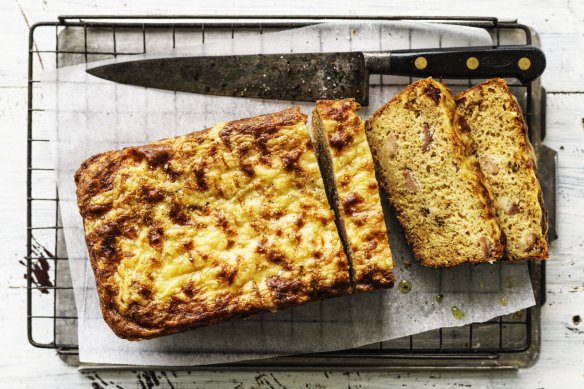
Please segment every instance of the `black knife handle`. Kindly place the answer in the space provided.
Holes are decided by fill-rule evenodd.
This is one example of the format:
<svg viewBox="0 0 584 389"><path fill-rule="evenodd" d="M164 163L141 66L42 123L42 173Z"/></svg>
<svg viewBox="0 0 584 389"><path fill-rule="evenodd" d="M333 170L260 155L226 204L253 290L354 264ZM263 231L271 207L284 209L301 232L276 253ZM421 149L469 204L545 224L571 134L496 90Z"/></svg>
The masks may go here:
<svg viewBox="0 0 584 389"><path fill-rule="evenodd" d="M546 61L544 53L536 47L530 46L505 46L489 47L470 47L393 51L389 53L389 73L382 71L381 74L388 74L414 76L430 76L448 78L491 78L495 77L510 78L515 78L523 82L530 82L540 76L545 69Z"/></svg>

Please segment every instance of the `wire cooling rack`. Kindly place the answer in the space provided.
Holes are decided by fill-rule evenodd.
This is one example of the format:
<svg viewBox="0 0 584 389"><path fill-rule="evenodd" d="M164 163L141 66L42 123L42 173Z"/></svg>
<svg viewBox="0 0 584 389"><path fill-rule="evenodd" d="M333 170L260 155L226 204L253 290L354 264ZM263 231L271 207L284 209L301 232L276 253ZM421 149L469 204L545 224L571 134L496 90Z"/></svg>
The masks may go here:
<svg viewBox="0 0 584 389"><path fill-rule="evenodd" d="M59 201L48 136L37 120L43 111L39 81L41 71L63 66L128 55L143 54L155 50L175 48L187 38L191 44L207 40L276 31L330 21L325 17L269 17L251 16L222 18L207 16L62 16L56 21L37 23L30 28L28 70L27 239L26 270L27 294L27 324L29 341L35 347L56 349L58 354L70 364L77 364L77 319L59 210ZM292 368L296 369L351 368L373 369L380 368L516 368L529 366L537 359L540 342L540 308L545 298L545 263L530 263L530 272L537 302L537 306L482 323L475 323L462 327L446 328L344 351L239 363L228 368ZM509 79L511 89L522 106L530 132L530 138L537 151L539 172L550 223L550 240L555 239L555 152L540 144L545 135L545 94L538 80L525 85ZM540 44L532 29L518 23L487 17L344 17L334 17L335 20L413 20L474 26L487 29L496 45L515 44ZM163 45L152 50L147 43L154 33ZM481 80L470 80L460 88L471 86ZM403 87L411 82L411 78L403 77ZM103 35L110 37L108 44L103 45ZM93 41L99 36L102 43L97 46Z"/></svg>

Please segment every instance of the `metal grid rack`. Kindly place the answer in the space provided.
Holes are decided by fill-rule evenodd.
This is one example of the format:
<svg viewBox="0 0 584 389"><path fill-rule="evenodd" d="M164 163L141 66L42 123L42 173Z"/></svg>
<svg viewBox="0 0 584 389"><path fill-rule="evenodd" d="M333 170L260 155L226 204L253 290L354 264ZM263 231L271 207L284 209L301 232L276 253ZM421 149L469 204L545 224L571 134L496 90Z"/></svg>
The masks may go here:
<svg viewBox="0 0 584 389"><path fill-rule="evenodd" d="M36 123L37 115L41 115L39 75L45 69L125 55L148 53L147 36L155 31L169 34L169 48L175 48L183 32L198 30L202 41L216 32L233 36L241 31L258 34L303 26L326 21L325 17L265 17L254 16L222 18L206 16L177 16L160 17L126 16L63 16L56 21L36 24L30 28L28 70L27 241L26 269L27 287L27 324L29 341L35 347L56 349L59 355L70 363L78 363L76 337L77 321L59 211L59 199L55 184L55 174L50 156L50 142L45 132ZM351 350L305 356L297 356L229 365L230 368L330 368L339 367L372 368L515 368L528 366L536 360L540 344L539 319L540 308L545 296L545 271L543 263L531 263L530 270L536 296L537 306L514 314L457 328L446 328ZM445 17L335 17L334 20L420 20L480 27L489 31L496 44L537 44L537 38L528 27L512 22L502 22L495 18ZM529 84L512 83L511 88L522 104L532 141L538 150L540 165L553 165L555 160L555 153L540 144L544 134L545 94L537 81ZM550 218L550 238L555 239L555 170L552 166L547 175L552 177L551 184L542 183ZM74 28L83 33L84 51L71 50L60 38L62 31ZM91 35L97 31L111 33L112 44L109 50L92 50ZM142 44L135 42L133 50L121 49L120 31L135 31ZM508 35L524 37L522 42L506 41ZM474 81L469 79L465 86L474 85ZM403 77L404 85L413 80Z"/></svg>

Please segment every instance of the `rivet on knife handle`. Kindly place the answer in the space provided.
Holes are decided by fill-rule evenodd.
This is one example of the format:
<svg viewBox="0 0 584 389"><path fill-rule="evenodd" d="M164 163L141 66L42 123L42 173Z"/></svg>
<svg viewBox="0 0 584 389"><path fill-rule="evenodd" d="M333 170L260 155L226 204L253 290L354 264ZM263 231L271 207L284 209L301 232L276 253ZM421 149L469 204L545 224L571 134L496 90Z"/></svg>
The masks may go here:
<svg viewBox="0 0 584 389"><path fill-rule="evenodd" d="M523 82L532 81L541 75L545 68L546 63L545 56L541 50L532 46L505 46L489 47L469 47L392 51L387 60L387 54L379 53L364 53L368 69L371 73L375 73L426 77L430 76L448 78L490 78L494 77L511 78L516 78ZM381 57L385 55L385 61Z"/></svg>

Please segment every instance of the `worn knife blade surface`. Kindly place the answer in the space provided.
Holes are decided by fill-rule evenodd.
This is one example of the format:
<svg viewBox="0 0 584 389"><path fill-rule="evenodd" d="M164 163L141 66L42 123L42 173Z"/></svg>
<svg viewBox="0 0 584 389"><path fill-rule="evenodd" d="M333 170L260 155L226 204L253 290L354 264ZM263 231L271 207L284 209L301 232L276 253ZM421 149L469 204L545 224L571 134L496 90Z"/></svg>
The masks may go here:
<svg viewBox="0 0 584 389"><path fill-rule="evenodd" d="M353 97L363 105L367 105L368 87L368 75L363 54L359 52L345 52L343 53L328 53L222 56L179 57L130 61L91 68L86 71L92 75L121 83L154 88L212 95L294 100L299 101L314 101L320 99L335 99Z"/></svg>
<svg viewBox="0 0 584 389"><path fill-rule="evenodd" d="M176 57L130 61L94 67L86 71L92 75L116 82L146 87L213 95L299 101L314 101L324 99L354 98L362 105L368 105L368 92L369 74L390 74L406 76L448 78L474 78L513 77L527 83L540 76L545 68L545 55L538 47L509 45L497 47L488 46L365 52L309 53L304 54L292 53L263 55Z"/></svg>

